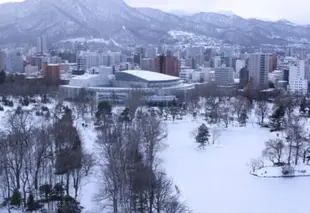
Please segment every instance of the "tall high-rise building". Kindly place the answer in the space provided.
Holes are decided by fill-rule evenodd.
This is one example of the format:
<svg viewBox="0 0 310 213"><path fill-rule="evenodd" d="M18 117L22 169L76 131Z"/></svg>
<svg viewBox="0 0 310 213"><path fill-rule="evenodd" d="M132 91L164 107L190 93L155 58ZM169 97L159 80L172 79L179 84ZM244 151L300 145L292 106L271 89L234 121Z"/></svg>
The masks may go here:
<svg viewBox="0 0 310 213"><path fill-rule="evenodd" d="M242 90L248 83L249 79L249 72L248 68L244 67L240 69L239 72L239 86Z"/></svg>
<svg viewBox="0 0 310 213"><path fill-rule="evenodd" d="M289 68L289 90L292 92L301 94L305 95L307 94L308 86L308 80L305 79L306 75L305 70L305 61L303 60L299 60L295 65L291 65Z"/></svg>
<svg viewBox="0 0 310 213"><path fill-rule="evenodd" d="M181 68L181 64L179 58L175 56L171 56L159 55L161 56L157 56L155 60L155 71L161 73L173 76L179 77L180 70Z"/></svg>
<svg viewBox="0 0 310 213"><path fill-rule="evenodd" d="M5 59L5 70L6 72L23 73L24 71L24 61L22 56L20 52L10 52Z"/></svg>
<svg viewBox="0 0 310 213"><path fill-rule="evenodd" d="M269 55L267 54L259 53L255 53L250 55L248 65L249 72L249 76L251 83L254 88L262 88L268 85L268 73L270 68L269 63Z"/></svg>
<svg viewBox="0 0 310 213"><path fill-rule="evenodd" d="M144 70L151 71L155 71L155 60L152 58L143 58L141 62L141 69Z"/></svg>
<svg viewBox="0 0 310 213"><path fill-rule="evenodd" d="M216 68L220 67L222 63L221 62L221 57L220 56L216 56L215 58L214 56L214 64L213 62L214 68Z"/></svg>
<svg viewBox="0 0 310 213"><path fill-rule="evenodd" d="M5 69L5 57L6 55L4 51L0 51L0 71L1 71Z"/></svg>
<svg viewBox="0 0 310 213"><path fill-rule="evenodd" d="M86 65L86 59L82 57L79 57L77 60L77 69L78 71L82 71L85 72L87 68Z"/></svg>
<svg viewBox="0 0 310 213"><path fill-rule="evenodd" d="M155 58L157 56L158 50L156 47L148 47L146 50L146 57L151 58Z"/></svg>
<svg viewBox="0 0 310 213"><path fill-rule="evenodd" d="M41 53L41 54L49 52L48 51L47 37L46 35L42 35L42 36L37 37L37 53Z"/></svg>
<svg viewBox="0 0 310 213"><path fill-rule="evenodd" d="M269 71L271 72L277 69L277 55L276 54L272 54L270 57L269 68L270 66Z"/></svg>

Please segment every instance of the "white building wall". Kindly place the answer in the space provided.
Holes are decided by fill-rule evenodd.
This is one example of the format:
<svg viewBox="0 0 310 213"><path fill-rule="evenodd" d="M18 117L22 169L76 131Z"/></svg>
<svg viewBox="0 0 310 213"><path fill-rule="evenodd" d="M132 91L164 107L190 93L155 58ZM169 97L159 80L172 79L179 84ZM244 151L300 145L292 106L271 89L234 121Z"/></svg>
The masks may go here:
<svg viewBox="0 0 310 213"><path fill-rule="evenodd" d="M192 72L192 81L195 82L199 82L203 79L204 73L200 71L196 71Z"/></svg>
<svg viewBox="0 0 310 213"><path fill-rule="evenodd" d="M179 76L181 80L188 81L190 81L192 78L192 73L195 71L192 69L181 69Z"/></svg>
<svg viewBox="0 0 310 213"><path fill-rule="evenodd" d="M214 68L218 68L221 67L221 57L220 56L216 56L214 59Z"/></svg>
<svg viewBox="0 0 310 213"><path fill-rule="evenodd" d="M302 60L298 60L300 61L297 61L296 65L291 65L289 68L289 90L292 92L300 93L304 95L308 94L307 93L308 87L308 80L304 77L306 77L305 68L305 62Z"/></svg>
<svg viewBox="0 0 310 213"><path fill-rule="evenodd" d="M236 61L236 71L238 74L240 70L244 67L245 67L245 60L239 60L241 59L237 60Z"/></svg>

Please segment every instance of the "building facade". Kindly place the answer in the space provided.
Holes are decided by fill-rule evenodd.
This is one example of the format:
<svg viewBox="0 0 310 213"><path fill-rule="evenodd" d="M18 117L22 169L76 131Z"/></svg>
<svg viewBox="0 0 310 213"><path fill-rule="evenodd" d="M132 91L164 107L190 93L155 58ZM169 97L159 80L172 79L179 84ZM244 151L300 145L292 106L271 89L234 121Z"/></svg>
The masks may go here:
<svg viewBox="0 0 310 213"><path fill-rule="evenodd" d="M181 68L181 64L179 58L174 56L170 56L160 55L161 56L157 56L155 60L155 71L159 73L173 76L178 77L179 77L180 70Z"/></svg>
<svg viewBox="0 0 310 213"><path fill-rule="evenodd" d="M20 52L10 52L5 59L5 70L6 72L23 73L24 71L24 61L22 56Z"/></svg>
<svg viewBox="0 0 310 213"><path fill-rule="evenodd" d="M245 67L244 67L240 70L239 75L239 88L243 89L248 83L249 81L249 70Z"/></svg>
<svg viewBox="0 0 310 213"><path fill-rule="evenodd" d="M142 70L155 71L155 60L152 58L143 58L141 62L141 68Z"/></svg>
<svg viewBox="0 0 310 213"><path fill-rule="evenodd" d="M249 62L248 66L249 70L249 77L252 85L256 88L263 88L267 86L268 84L268 73L270 68L269 63L269 56L268 54L258 53L254 53L249 56Z"/></svg>
<svg viewBox="0 0 310 213"><path fill-rule="evenodd" d="M51 82L55 82L55 83L60 81L60 65L58 64L50 64L46 63L42 66L44 67L43 69L44 73L44 77Z"/></svg>
<svg viewBox="0 0 310 213"><path fill-rule="evenodd" d="M5 70L5 57L6 55L4 51L0 51L0 71Z"/></svg>
<svg viewBox="0 0 310 213"><path fill-rule="evenodd" d="M239 73L241 69L245 67L245 60L244 60L238 59L240 60L236 60L236 66L235 64L236 70L235 68L236 73Z"/></svg>
<svg viewBox="0 0 310 213"><path fill-rule="evenodd" d="M289 69L289 90L294 93L303 94L301 95L306 95L308 90L308 80L305 79L305 62L304 60L300 60L295 64L290 66Z"/></svg>
<svg viewBox="0 0 310 213"><path fill-rule="evenodd" d="M229 86L233 85L234 81L233 76L233 68L229 67L221 67L219 68L215 68L215 83L219 86Z"/></svg>
<svg viewBox="0 0 310 213"><path fill-rule="evenodd" d="M42 35L42 36L37 37L37 53L41 53L41 54L49 52L48 51L47 37L46 35Z"/></svg>

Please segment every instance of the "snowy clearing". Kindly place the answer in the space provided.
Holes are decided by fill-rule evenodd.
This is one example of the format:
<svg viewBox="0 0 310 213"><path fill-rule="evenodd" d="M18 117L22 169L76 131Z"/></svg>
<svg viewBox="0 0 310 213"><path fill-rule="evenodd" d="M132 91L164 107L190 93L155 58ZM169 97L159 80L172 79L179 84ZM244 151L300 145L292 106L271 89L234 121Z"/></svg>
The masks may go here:
<svg viewBox="0 0 310 213"><path fill-rule="evenodd" d="M192 122L189 118L186 122L182 122L168 125L168 137L167 141L168 147L163 155L164 162L168 175L171 176L182 192L183 198L188 206L196 213L216 212L219 213L266 213L277 212L288 213L292 212L299 213L303 213L308 211L308 187L304 187L310 182L310 178L266 179L258 178L249 174L250 168L249 163L251 159L261 155L264 146L264 142L271 138L274 138L274 134L270 133L268 129L261 128L255 124L248 123L246 127L230 127L224 130L218 142L223 148L219 149L207 146L205 150L201 151L197 151L197 145L190 132L199 126L199 122Z"/></svg>

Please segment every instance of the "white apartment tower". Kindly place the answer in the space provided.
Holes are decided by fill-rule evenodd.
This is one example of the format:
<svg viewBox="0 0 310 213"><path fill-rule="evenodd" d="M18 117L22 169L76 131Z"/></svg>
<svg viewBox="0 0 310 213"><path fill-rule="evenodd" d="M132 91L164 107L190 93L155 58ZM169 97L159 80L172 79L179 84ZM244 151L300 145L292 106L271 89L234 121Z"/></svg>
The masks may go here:
<svg viewBox="0 0 310 213"><path fill-rule="evenodd" d="M47 53L48 52L47 41L47 37L46 35L42 35L42 36L37 37L37 52L43 54L43 53Z"/></svg>
<svg viewBox="0 0 310 213"><path fill-rule="evenodd" d="M289 69L289 89L291 92L300 94L305 95L307 94L308 86L308 80L304 77L306 77L305 66L305 62L304 60L300 60L295 64L290 66Z"/></svg>
<svg viewBox="0 0 310 213"><path fill-rule="evenodd" d="M216 56L215 58L214 56L214 68L217 68L221 67L221 57L220 56Z"/></svg>
<svg viewBox="0 0 310 213"><path fill-rule="evenodd" d="M254 53L249 56L249 62L248 66L249 70L249 77L252 84L255 88L261 88L265 87L268 83L269 60L269 56L268 54L258 53Z"/></svg>

